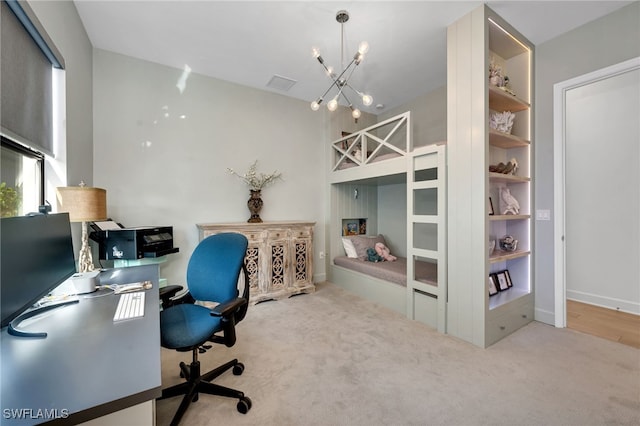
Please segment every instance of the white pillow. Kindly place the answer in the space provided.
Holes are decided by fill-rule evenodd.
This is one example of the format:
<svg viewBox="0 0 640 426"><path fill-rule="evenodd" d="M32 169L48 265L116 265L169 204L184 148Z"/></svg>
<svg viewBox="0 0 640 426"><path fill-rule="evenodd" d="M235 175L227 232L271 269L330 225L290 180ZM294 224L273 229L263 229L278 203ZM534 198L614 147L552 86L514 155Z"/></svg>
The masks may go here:
<svg viewBox="0 0 640 426"><path fill-rule="evenodd" d="M344 238L343 236L342 240L344 249L347 256L347 257L352 258L356 258L358 257L353 241L349 238Z"/></svg>

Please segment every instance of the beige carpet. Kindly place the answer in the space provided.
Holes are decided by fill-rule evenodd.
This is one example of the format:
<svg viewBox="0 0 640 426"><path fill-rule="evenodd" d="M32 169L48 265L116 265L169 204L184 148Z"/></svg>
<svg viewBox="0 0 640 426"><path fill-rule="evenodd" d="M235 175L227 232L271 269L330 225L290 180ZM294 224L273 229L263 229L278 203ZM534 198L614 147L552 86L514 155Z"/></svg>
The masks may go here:
<svg viewBox="0 0 640 426"><path fill-rule="evenodd" d="M464 425L640 425L640 350L567 329L560 329L534 322L487 349L481 349L446 335L442 335L425 326L351 294L332 284L322 283L315 294L306 294L283 300L266 302L250 307L247 317L238 326L238 341L233 348L216 347L200 357L204 372L236 356L247 366L242 376L234 376L229 371L216 382L243 390L253 401L253 408L245 415L236 412L236 400L204 395L190 407L181 424L188 425ZM181 360L189 362L189 355L163 349L163 387L179 382L177 363ZM158 425L168 425L180 399L157 401Z"/></svg>

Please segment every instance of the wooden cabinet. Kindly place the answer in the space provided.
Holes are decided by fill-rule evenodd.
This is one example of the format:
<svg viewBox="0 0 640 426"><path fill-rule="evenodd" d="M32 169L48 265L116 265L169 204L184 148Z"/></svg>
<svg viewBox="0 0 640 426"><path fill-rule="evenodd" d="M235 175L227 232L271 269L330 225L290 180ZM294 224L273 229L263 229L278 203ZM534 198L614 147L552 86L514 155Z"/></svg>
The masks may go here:
<svg viewBox="0 0 640 426"><path fill-rule="evenodd" d="M533 206L533 105L533 45L486 6L481 6L448 27L448 286L447 329L449 333L484 348L533 320L534 305L532 268L533 236L532 210ZM493 296L489 296L489 275L507 270L514 286ZM513 127L494 129L490 124L491 118L506 113L513 116ZM518 240L517 249L512 251L500 250L499 240L508 235ZM500 196L507 191L516 199L519 211L508 211ZM515 161L519 165L515 173L496 172L493 166ZM501 76L507 76L509 84L505 87L503 79L491 79L490 67ZM496 240L496 250L490 253L490 240Z"/></svg>
<svg viewBox="0 0 640 426"><path fill-rule="evenodd" d="M287 222L239 223L220 223L198 224L200 240L214 234L225 232L236 232L245 235L248 240L248 246L245 262L249 274L250 296L250 303L254 304L266 300L285 298L295 294L315 292L315 286L313 282L313 232L314 222L291 221Z"/></svg>

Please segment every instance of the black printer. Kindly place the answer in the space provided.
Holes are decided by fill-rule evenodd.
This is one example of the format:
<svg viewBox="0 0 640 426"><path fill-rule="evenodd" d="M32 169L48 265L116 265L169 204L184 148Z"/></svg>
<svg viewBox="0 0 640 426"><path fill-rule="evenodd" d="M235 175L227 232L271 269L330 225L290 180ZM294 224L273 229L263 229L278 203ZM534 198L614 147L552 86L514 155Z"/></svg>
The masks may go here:
<svg viewBox="0 0 640 426"><path fill-rule="evenodd" d="M178 253L179 249L173 246L173 228L169 226L167 227L140 227L102 230L94 226L94 231L90 233L90 238L98 243L99 247L99 258L102 260L126 260L146 258L154 258L173 253Z"/></svg>

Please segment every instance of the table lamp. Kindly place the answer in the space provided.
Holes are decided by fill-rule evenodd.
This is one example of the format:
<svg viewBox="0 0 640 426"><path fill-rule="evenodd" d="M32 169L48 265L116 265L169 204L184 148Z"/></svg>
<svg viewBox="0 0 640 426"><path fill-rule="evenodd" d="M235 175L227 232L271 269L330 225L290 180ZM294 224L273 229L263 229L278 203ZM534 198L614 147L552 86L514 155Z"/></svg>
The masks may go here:
<svg viewBox="0 0 640 426"><path fill-rule="evenodd" d="M106 207L106 190L101 188L87 187L82 181L78 187L58 187L56 196L59 212L69 212L70 222L82 222L82 232L81 247L78 259L78 274L74 275L75 280L74 284L79 293L86 293L95 290L95 278L98 274L94 267L91 251L89 246L88 237L87 222L99 221L107 219Z"/></svg>

